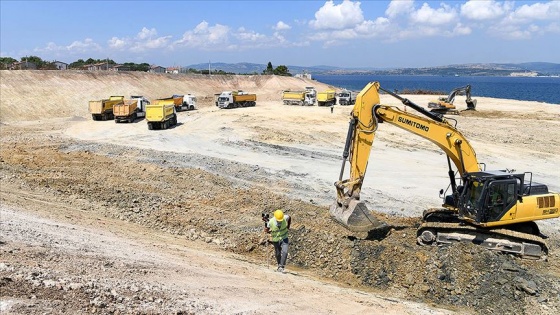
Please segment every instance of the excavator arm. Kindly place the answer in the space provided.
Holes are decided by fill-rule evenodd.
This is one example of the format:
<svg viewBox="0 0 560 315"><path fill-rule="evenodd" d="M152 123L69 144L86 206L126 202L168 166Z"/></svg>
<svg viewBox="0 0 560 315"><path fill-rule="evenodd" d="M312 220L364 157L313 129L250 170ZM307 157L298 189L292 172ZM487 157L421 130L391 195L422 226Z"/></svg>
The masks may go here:
<svg viewBox="0 0 560 315"><path fill-rule="evenodd" d="M365 232L384 227L384 223L375 218L360 199L360 193L367 167L376 131L380 123L389 123L426 139L432 142L445 152L448 158L455 166L461 175L467 172L475 172L481 170L474 150L465 137L443 118L428 111L410 101L380 87L379 82L371 82L357 96L356 103L352 111L343 157L343 161L339 179L335 184L337 191L337 199L330 209L330 213L333 218L347 228L356 232ZM379 89L399 99L404 104L417 111L425 117L403 111L394 106L380 105ZM346 161L350 161L350 175L349 179L343 179ZM454 173L450 170L450 180L454 183Z"/></svg>

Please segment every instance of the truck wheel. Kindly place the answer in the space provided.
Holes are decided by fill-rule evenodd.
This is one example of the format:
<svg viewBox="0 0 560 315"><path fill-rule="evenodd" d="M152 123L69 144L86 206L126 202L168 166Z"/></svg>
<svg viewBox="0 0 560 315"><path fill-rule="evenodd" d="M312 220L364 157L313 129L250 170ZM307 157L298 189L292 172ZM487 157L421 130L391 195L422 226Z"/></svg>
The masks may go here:
<svg viewBox="0 0 560 315"><path fill-rule="evenodd" d="M152 123L148 123L148 128L149 130L153 130L153 124Z"/></svg>

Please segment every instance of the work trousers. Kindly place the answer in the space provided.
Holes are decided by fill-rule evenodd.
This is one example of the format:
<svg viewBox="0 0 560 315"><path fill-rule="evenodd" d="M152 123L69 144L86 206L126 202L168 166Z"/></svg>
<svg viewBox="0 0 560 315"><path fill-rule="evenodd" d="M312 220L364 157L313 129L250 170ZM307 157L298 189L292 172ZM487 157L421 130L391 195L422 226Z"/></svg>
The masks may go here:
<svg viewBox="0 0 560 315"><path fill-rule="evenodd" d="M273 242L274 247L275 251L275 255L278 265L278 267L284 268L286 263L288 252L289 243L288 238L286 238L282 240L277 242Z"/></svg>

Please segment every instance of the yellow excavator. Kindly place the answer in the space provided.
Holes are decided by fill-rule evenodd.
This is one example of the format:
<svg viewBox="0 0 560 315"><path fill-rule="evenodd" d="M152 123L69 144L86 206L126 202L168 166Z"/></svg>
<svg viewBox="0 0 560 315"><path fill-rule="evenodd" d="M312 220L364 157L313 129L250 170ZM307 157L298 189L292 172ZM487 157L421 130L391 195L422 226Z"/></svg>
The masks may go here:
<svg viewBox="0 0 560 315"><path fill-rule="evenodd" d="M380 87L379 82L371 82L359 93L351 114L339 180L335 182L337 198L330 208L331 217L351 231L360 233L386 229L389 225L377 219L359 197L375 135L380 124L385 123L397 126L432 142L446 153L451 194L445 196L443 188L440 193L444 201L442 207L424 210L422 222L417 231L417 242L421 245L453 243L459 241L467 241L492 249L511 253L525 257L546 257L548 250L545 239L534 221L559 217L560 193L549 192L546 185L533 182L531 172L517 173L508 170L486 171L484 164L478 162L475 151L466 138L442 116L431 112L405 98ZM406 106L415 110L418 114L400 110L397 106L380 105L379 90L398 98ZM350 162L350 175L348 179L343 179L346 161ZM457 172L461 177L456 179Z"/></svg>
<svg viewBox="0 0 560 315"><path fill-rule="evenodd" d="M476 99L471 99L471 88L470 84L465 86L456 88L451 91L447 97L440 97L437 101L433 101L428 103L428 108L431 108L430 112L441 114L451 114L458 115L459 111L453 103L457 95L465 95L466 97L467 110L475 110L477 102Z"/></svg>

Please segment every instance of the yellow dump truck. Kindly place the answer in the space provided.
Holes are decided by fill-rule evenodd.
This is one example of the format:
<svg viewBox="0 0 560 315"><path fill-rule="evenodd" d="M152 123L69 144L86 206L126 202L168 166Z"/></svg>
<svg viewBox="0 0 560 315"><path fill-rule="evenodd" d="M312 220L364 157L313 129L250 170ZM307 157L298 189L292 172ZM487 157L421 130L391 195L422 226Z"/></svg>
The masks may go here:
<svg viewBox="0 0 560 315"><path fill-rule="evenodd" d="M284 90L282 96L282 100L284 105L306 105L313 106L316 100L316 90L312 87L306 87L306 91L298 91Z"/></svg>
<svg viewBox="0 0 560 315"><path fill-rule="evenodd" d="M89 111L92 116L92 119L96 121L102 120L113 119L114 117L113 113L113 109L114 105L124 103L124 96L110 96L110 98L101 100L93 101L89 101Z"/></svg>
<svg viewBox="0 0 560 315"><path fill-rule="evenodd" d="M328 90L321 92L317 93L317 98L318 106L331 106L335 104L336 100L336 94L335 90Z"/></svg>
<svg viewBox="0 0 560 315"><path fill-rule="evenodd" d="M287 90L282 92L282 100L284 105L304 105L305 97L305 91L293 91Z"/></svg>
<svg viewBox="0 0 560 315"><path fill-rule="evenodd" d="M159 129L166 129L177 124L177 120L176 109L174 104L151 104L146 106L146 119L148 126L148 130Z"/></svg>
<svg viewBox="0 0 560 315"><path fill-rule="evenodd" d="M131 96L131 99L127 99L122 103L114 105L113 112L115 123L126 122L132 123L138 118L145 117L146 111L146 106L150 104L148 100L142 96Z"/></svg>
<svg viewBox="0 0 560 315"><path fill-rule="evenodd" d="M257 98L256 94L247 93L241 90L236 91L226 91L222 92L218 98L218 107L222 109L227 108L227 109L231 108L246 107L255 106Z"/></svg>
<svg viewBox="0 0 560 315"><path fill-rule="evenodd" d="M176 111L191 110L196 109L196 104L197 100L195 96L190 94L181 95L175 94L170 97L166 98L156 99L153 104L172 104L176 107Z"/></svg>

